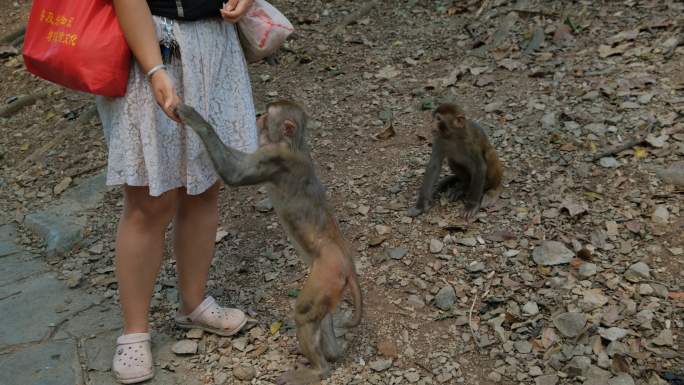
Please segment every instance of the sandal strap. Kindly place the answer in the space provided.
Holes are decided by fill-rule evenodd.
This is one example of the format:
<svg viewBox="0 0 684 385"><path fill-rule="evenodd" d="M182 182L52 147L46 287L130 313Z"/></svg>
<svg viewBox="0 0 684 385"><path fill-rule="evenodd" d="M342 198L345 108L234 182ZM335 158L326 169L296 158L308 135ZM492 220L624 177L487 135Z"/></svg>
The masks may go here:
<svg viewBox="0 0 684 385"><path fill-rule="evenodd" d="M122 335L117 338L117 345L126 345L130 344L146 342L151 340L149 333L132 333L130 334Z"/></svg>
<svg viewBox="0 0 684 385"><path fill-rule="evenodd" d="M216 302L213 297L209 296L199 305L187 316L191 321L196 322L199 320L201 315L206 311L213 308L220 308Z"/></svg>

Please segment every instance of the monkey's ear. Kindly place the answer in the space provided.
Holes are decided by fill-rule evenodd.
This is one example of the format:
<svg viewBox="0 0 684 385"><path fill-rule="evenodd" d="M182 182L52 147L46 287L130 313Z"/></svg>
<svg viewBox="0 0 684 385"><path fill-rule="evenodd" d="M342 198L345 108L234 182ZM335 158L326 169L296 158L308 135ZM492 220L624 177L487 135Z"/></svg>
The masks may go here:
<svg viewBox="0 0 684 385"><path fill-rule="evenodd" d="M290 137L294 137L297 127L296 123L290 119L286 119L283 123L283 131L286 136Z"/></svg>

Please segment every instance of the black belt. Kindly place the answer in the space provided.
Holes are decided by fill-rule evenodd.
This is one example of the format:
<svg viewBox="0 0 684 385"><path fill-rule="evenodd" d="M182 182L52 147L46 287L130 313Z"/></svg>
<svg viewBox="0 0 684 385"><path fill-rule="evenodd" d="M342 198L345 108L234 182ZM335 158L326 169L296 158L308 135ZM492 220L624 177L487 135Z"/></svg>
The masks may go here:
<svg viewBox="0 0 684 385"><path fill-rule="evenodd" d="M149 6L152 14L158 16L181 20L196 20L216 17L220 16L220 10L223 5L223 0L146 0Z"/></svg>

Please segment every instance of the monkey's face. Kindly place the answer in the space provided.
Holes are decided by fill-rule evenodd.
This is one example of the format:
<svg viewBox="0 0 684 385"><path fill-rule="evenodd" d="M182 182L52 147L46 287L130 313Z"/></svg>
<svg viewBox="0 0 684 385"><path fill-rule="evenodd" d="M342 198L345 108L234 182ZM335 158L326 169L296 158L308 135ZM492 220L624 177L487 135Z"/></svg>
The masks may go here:
<svg viewBox="0 0 684 385"><path fill-rule="evenodd" d="M464 129L466 122L464 114L456 112L441 113L437 112L434 114L435 126L435 133L444 136L448 136L459 131Z"/></svg>

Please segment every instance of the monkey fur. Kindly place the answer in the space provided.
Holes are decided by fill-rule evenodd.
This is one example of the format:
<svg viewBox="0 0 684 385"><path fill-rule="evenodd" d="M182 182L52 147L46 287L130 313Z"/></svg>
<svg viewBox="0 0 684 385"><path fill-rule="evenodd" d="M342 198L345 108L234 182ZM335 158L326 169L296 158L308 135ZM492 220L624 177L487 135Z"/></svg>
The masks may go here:
<svg viewBox="0 0 684 385"><path fill-rule="evenodd" d="M433 132L432 152L426 169L416 205L408 210L408 216L416 216L429 210L436 191L438 192L452 189L451 197L455 199L463 197L465 206L463 216L469 222L475 219L480 207L488 207L496 202L500 193L503 173L501 164L494 148L490 143L483 129L475 122L466 118L464 111L457 105L448 103L439 105L433 114L436 123ZM452 173L453 174L440 181L435 191L435 185L439 177L442 164L445 157Z"/></svg>
<svg viewBox="0 0 684 385"><path fill-rule="evenodd" d="M306 114L298 104L285 100L269 104L266 113L259 118L258 123L260 148L254 153L246 154L223 144L212 127L193 108L182 105L176 110L183 123L193 129L201 138L218 173L225 183L232 186L266 184L270 198L281 223L302 259L311 267L309 277L299 295L295 307L295 320L300 351L310 362L311 367L285 372L276 383L280 385L305 385L318 382L329 376L331 369L329 361L334 361L343 354L334 334L332 314L347 287L351 290L354 307L352 319L344 326L351 327L359 324L362 314L362 295L350 250L341 232L326 199L324 187L316 175L306 142Z"/></svg>

